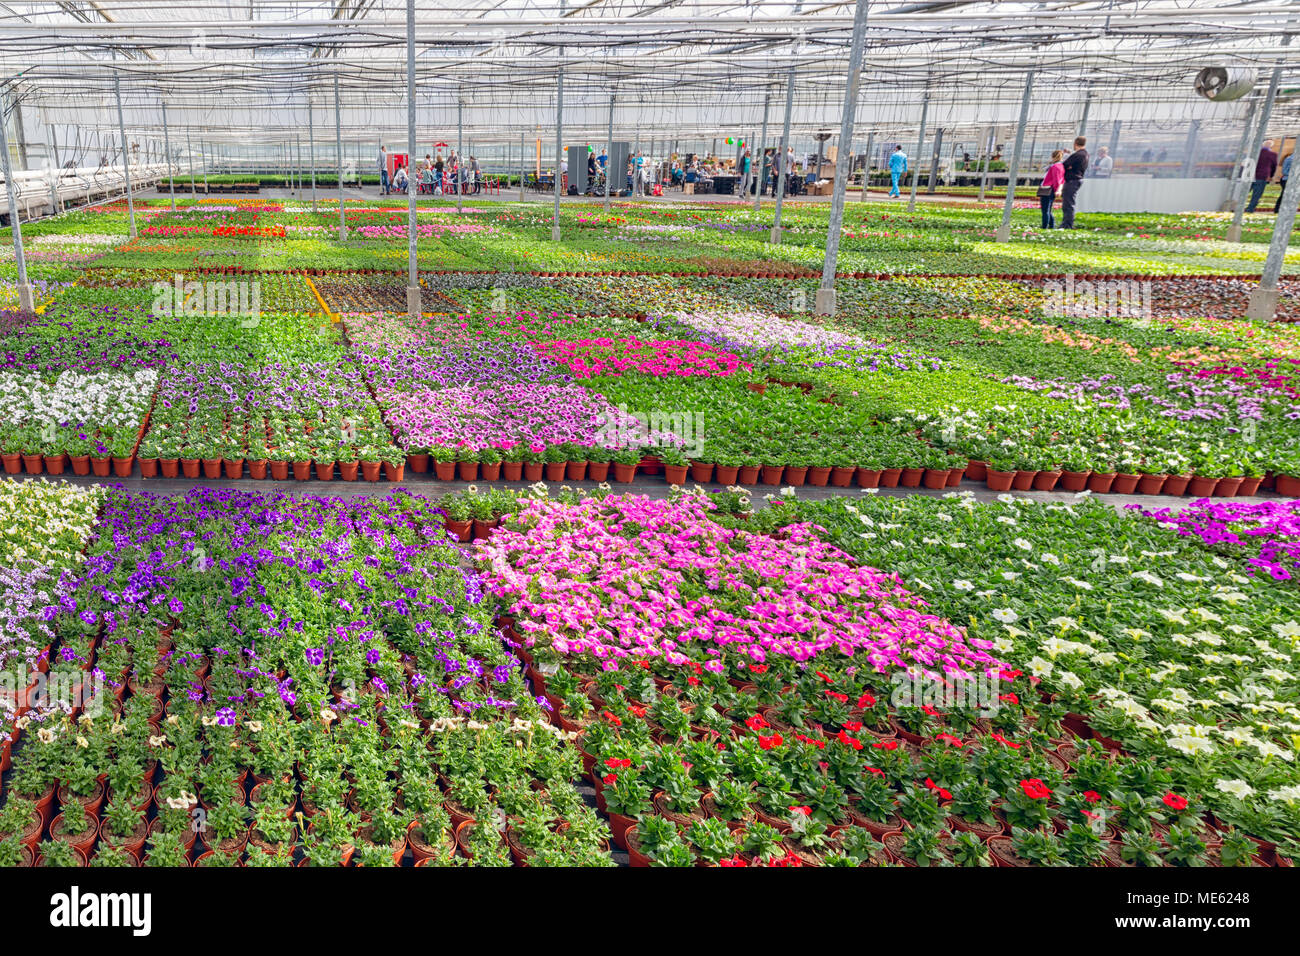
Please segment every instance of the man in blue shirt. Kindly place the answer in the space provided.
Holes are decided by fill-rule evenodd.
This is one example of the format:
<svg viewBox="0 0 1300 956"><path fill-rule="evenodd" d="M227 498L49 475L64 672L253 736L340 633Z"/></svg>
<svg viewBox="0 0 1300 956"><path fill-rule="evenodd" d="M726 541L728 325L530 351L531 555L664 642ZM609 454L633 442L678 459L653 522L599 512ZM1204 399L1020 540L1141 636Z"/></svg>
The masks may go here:
<svg viewBox="0 0 1300 956"><path fill-rule="evenodd" d="M889 197L900 197L900 192L899 186L901 177L905 175L907 171L908 158L901 145L898 145L889 160L889 167L891 179L891 189L889 193Z"/></svg>
<svg viewBox="0 0 1300 956"><path fill-rule="evenodd" d="M1273 210L1275 214L1279 212L1283 194L1285 191L1294 153L1287 155L1282 161L1280 169L1280 174L1279 183L1281 187Z"/></svg>

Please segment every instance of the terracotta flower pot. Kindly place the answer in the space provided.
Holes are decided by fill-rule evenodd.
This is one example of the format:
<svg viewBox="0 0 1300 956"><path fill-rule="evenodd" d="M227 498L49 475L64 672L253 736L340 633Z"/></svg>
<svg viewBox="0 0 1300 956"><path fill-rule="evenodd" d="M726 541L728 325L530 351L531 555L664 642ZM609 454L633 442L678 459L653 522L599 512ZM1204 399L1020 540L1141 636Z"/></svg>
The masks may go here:
<svg viewBox="0 0 1300 956"><path fill-rule="evenodd" d="M456 474L456 462L434 461L433 466L436 479L440 481L451 481L455 480Z"/></svg>
<svg viewBox="0 0 1300 956"><path fill-rule="evenodd" d="M899 484L903 487L914 488L920 487L924 478L925 468L905 468L901 471ZM946 472L943 478L946 485Z"/></svg>
<svg viewBox="0 0 1300 956"><path fill-rule="evenodd" d="M114 457L112 461L114 476L124 478L131 476L134 466L134 457L128 456L126 457Z"/></svg>
<svg viewBox="0 0 1300 956"><path fill-rule="evenodd" d="M1035 491L1052 491L1056 486L1061 476L1062 472L1058 470L1040 471L1035 475L1032 486Z"/></svg>
<svg viewBox="0 0 1300 956"><path fill-rule="evenodd" d="M1090 475L1088 481L1088 490L1094 493L1106 493L1110 492L1116 476L1114 472L1101 472L1093 471Z"/></svg>
<svg viewBox="0 0 1300 956"><path fill-rule="evenodd" d="M1111 492L1119 494L1134 494L1141 476L1128 473L1116 473L1114 481L1111 487Z"/></svg>
<svg viewBox="0 0 1300 956"><path fill-rule="evenodd" d="M898 487L902 473L902 468L885 468L881 472L878 484L879 487L886 488Z"/></svg>
<svg viewBox="0 0 1300 956"><path fill-rule="evenodd" d="M718 484L726 486L734 486L737 482L740 468L737 466L728 466L718 464L715 469L715 479ZM1296 483L1300 486L1300 481ZM1300 491L1296 494L1300 495Z"/></svg>
<svg viewBox="0 0 1300 956"><path fill-rule="evenodd" d="M455 521L448 519L445 523L448 532L457 538L461 542L469 542L472 538L472 522L468 520L460 521Z"/></svg>
<svg viewBox="0 0 1300 956"><path fill-rule="evenodd" d="M714 464L710 463L696 462L692 462L690 466L691 479L697 483L703 484L708 482L712 479L714 471Z"/></svg>
<svg viewBox="0 0 1300 956"><path fill-rule="evenodd" d="M1016 473L1011 471L1003 472L987 469L986 472L986 483L990 491L999 492L1005 492L1011 489Z"/></svg>
<svg viewBox="0 0 1300 956"><path fill-rule="evenodd" d="M21 472L22 464L22 456L17 453L11 453L0 456L0 460L2 460L4 472L8 474L17 474Z"/></svg>
<svg viewBox="0 0 1300 956"><path fill-rule="evenodd" d="M633 481L636 473L637 468L637 464L617 463L613 463L614 481L622 483L629 483Z"/></svg>
<svg viewBox="0 0 1300 956"><path fill-rule="evenodd" d="M157 476L159 472L159 461L155 458L143 459L139 459L142 477L147 478L152 478ZM60 467L60 472L62 471L62 467ZM51 472L57 474L59 472Z"/></svg>
<svg viewBox="0 0 1300 956"><path fill-rule="evenodd" d="M110 473L112 462L111 458L107 457L92 457L91 462L93 474L98 477L107 477Z"/></svg>
<svg viewBox="0 0 1300 956"><path fill-rule="evenodd" d="M337 465L339 471L340 479L346 481L356 481L359 465L359 461L352 461L350 462L338 462Z"/></svg>
<svg viewBox="0 0 1300 956"><path fill-rule="evenodd" d="M1217 487L1218 483L1218 479L1199 476L1193 476L1188 487L1188 492L1191 496L1200 498L1212 496Z"/></svg>
<svg viewBox="0 0 1300 956"><path fill-rule="evenodd" d="M1137 489L1139 494L1152 495L1156 495L1161 494L1166 483L1168 476L1163 474L1156 475L1148 474L1142 474L1139 480Z"/></svg>
<svg viewBox="0 0 1300 956"><path fill-rule="evenodd" d="M1289 497L1300 497L1300 477L1278 474L1275 480L1275 489L1278 495Z"/></svg>
<svg viewBox="0 0 1300 956"><path fill-rule="evenodd" d="M361 466L362 476L365 481L378 482L382 464L378 461L362 461Z"/></svg>
<svg viewBox="0 0 1300 956"><path fill-rule="evenodd" d="M314 462L317 479L323 481L328 481L333 479L334 471L336 462L331 461L329 462L317 461Z"/></svg>
<svg viewBox="0 0 1300 956"><path fill-rule="evenodd" d="M788 485L793 486L803 486L806 482L808 470L807 466L786 466L784 482Z"/></svg>
<svg viewBox="0 0 1300 956"><path fill-rule="evenodd" d="M832 469L829 467L815 466L808 469L807 478L808 484L817 487L822 487L826 486L829 480Z"/></svg>
<svg viewBox="0 0 1300 956"><path fill-rule="evenodd" d="M309 480L311 476L311 460L304 461L294 461L292 465L294 480L303 481Z"/></svg>
<svg viewBox="0 0 1300 956"><path fill-rule="evenodd" d="M688 470L688 466L684 465L670 465L664 464L665 479L668 484L680 486L685 483Z"/></svg>
<svg viewBox="0 0 1300 956"><path fill-rule="evenodd" d="M1180 496L1186 494L1191 480L1192 475L1167 475L1162 491L1165 495Z"/></svg>
<svg viewBox="0 0 1300 956"><path fill-rule="evenodd" d="M243 473L244 461L243 457L238 459L225 459L223 462L223 467L226 478L230 480L240 479Z"/></svg>
<svg viewBox="0 0 1300 956"><path fill-rule="evenodd" d="M949 470L924 469L923 482L925 488L932 490L936 490L946 488L948 484Z"/></svg>
<svg viewBox="0 0 1300 956"><path fill-rule="evenodd" d="M499 481L501 477L501 463L498 462L494 463L480 463L480 473L484 481L493 482Z"/></svg>
<svg viewBox="0 0 1300 956"><path fill-rule="evenodd" d="M216 459L202 459L202 466L203 476L207 479L211 480L220 478L222 469L222 459L218 458Z"/></svg>
<svg viewBox="0 0 1300 956"><path fill-rule="evenodd" d="M386 480L392 482L399 482L403 480L405 464L403 463L394 464L386 461L383 464L383 469Z"/></svg>
<svg viewBox="0 0 1300 956"><path fill-rule="evenodd" d="M505 481L518 481L522 480L523 462L503 462L502 465L503 476Z"/></svg>
<svg viewBox="0 0 1300 956"><path fill-rule="evenodd" d="M1243 497L1250 497L1257 494L1263 481L1263 476L1256 476L1252 477L1244 477L1236 495Z"/></svg>
<svg viewBox="0 0 1300 956"><path fill-rule="evenodd" d="M610 468L610 463L605 461L600 462L592 462L588 463L588 478L593 481L600 483L608 480Z"/></svg>
<svg viewBox="0 0 1300 956"><path fill-rule="evenodd" d="M523 466L523 474L524 480L531 482L541 481L545 472L544 464L540 462L526 462ZM629 467L635 468L635 465Z"/></svg>
<svg viewBox="0 0 1300 956"><path fill-rule="evenodd" d="M946 486L950 488L959 487L965 475L965 467L955 467L949 470Z"/></svg>
<svg viewBox="0 0 1300 956"><path fill-rule="evenodd" d="M640 465L640 469L644 474L653 476L658 474L663 462L657 456L649 455L645 455L641 460Z"/></svg>
<svg viewBox="0 0 1300 956"><path fill-rule="evenodd" d="M587 475L588 465L588 461L583 460L579 461L567 461L565 469L565 478L570 481L577 480L585 480Z"/></svg>
<svg viewBox="0 0 1300 956"><path fill-rule="evenodd" d="M30 474L37 475L43 473L43 455L39 454L22 454L22 459L25 471Z"/></svg>
<svg viewBox="0 0 1300 956"><path fill-rule="evenodd" d="M159 466L162 476L168 478L176 478L179 473L179 460L174 458L170 459L163 458L159 460ZM84 474L84 472L76 472L77 458L72 459L75 473Z"/></svg>
<svg viewBox="0 0 1300 956"><path fill-rule="evenodd" d="M1219 479L1213 494L1215 497L1235 497L1238 493L1243 480L1241 477L1225 477Z"/></svg>
<svg viewBox="0 0 1300 956"><path fill-rule="evenodd" d="M201 465L198 459L181 459L180 463L183 476L192 479L196 479L200 476L201 470Z"/></svg>
<svg viewBox="0 0 1300 956"><path fill-rule="evenodd" d="M740 467L738 473L737 480L739 484L747 486L757 484L761 468L755 465L746 465Z"/></svg>
<svg viewBox="0 0 1300 956"><path fill-rule="evenodd" d="M1032 490L1034 478L1036 477L1038 471L1024 470L1017 470L1014 474L1011 487L1015 490L1024 491Z"/></svg>
<svg viewBox="0 0 1300 956"><path fill-rule="evenodd" d="M567 462L547 462L545 465L546 480L550 482L563 481L565 477Z"/></svg>
<svg viewBox="0 0 1300 956"><path fill-rule="evenodd" d="M264 459L249 460L248 465L250 477L256 480L262 480L266 478L268 467L268 461Z"/></svg>
<svg viewBox="0 0 1300 956"><path fill-rule="evenodd" d="M1063 491L1074 492L1082 492L1087 488L1089 476L1092 472L1080 472L1062 471L1058 485Z"/></svg>
<svg viewBox="0 0 1300 956"><path fill-rule="evenodd" d="M457 463L457 470L460 480L465 481L475 481L478 476L478 462L462 461Z"/></svg>
<svg viewBox="0 0 1300 956"><path fill-rule="evenodd" d="M287 480L289 472L289 462L282 460L272 460L270 463L271 476L273 480Z"/></svg>
<svg viewBox="0 0 1300 956"><path fill-rule="evenodd" d="M430 459L429 454L409 454L407 457L407 466L411 469L413 473L427 473L429 467Z"/></svg>
<svg viewBox="0 0 1300 956"><path fill-rule="evenodd" d="M869 469L862 467L855 469L855 478L858 486L864 488L879 488L882 475L881 469Z"/></svg>
<svg viewBox="0 0 1300 956"><path fill-rule="evenodd" d="M966 477L973 481L984 481L987 476L987 463L982 461L972 460L968 462L966 470Z"/></svg>
<svg viewBox="0 0 1300 956"><path fill-rule="evenodd" d="M831 486L836 487L846 488L851 486L858 471L857 467L843 466L836 466L831 469L829 480Z"/></svg>

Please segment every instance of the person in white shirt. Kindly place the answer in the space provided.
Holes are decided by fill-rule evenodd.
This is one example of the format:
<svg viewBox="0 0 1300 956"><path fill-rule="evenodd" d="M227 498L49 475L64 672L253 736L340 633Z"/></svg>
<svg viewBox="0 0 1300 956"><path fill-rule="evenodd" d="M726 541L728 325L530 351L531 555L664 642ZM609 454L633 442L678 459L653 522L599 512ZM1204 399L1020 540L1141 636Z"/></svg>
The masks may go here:
<svg viewBox="0 0 1300 956"><path fill-rule="evenodd" d="M1109 154L1108 146L1099 148L1097 160L1094 167L1094 178L1110 178L1113 172L1114 160Z"/></svg>

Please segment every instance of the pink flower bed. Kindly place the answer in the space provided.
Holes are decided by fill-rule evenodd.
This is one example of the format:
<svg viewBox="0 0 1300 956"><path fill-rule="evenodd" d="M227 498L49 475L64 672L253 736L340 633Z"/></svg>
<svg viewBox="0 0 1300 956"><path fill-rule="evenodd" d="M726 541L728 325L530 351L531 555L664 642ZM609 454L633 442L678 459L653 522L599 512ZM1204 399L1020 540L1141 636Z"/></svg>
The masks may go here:
<svg viewBox="0 0 1300 956"><path fill-rule="evenodd" d="M620 375L631 372L658 377L720 377L732 375L739 369L751 369L753 365L743 362L736 354L715 348L699 341L683 340L655 340L645 341L635 338L598 338L534 343L534 347L540 355L562 364L577 378Z"/></svg>
<svg viewBox="0 0 1300 956"><path fill-rule="evenodd" d="M536 499L476 548L490 589L510 603L526 643L548 645L565 655L591 654L612 670L622 661L661 657L674 665L701 664L706 669L725 674L724 654L760 663L775 655L805 662L824 654L850 655L878 673L902 668L915 675L969 678L1003 667L989 652L993 644L967 637L961 629L925 610L925 603L903 587L896 576L853 563L848 555L818 539L812 524L790 525L781 538L726 529L708 519L706 500L688 497L675 503L631 495L569 504Z"/></svg>

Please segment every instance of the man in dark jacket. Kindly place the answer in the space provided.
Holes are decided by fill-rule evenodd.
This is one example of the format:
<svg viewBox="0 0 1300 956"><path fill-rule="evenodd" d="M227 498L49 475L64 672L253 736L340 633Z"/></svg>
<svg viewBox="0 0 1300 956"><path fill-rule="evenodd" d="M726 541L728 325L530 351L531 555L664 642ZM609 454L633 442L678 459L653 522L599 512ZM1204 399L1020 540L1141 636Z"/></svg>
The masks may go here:
<svg viewBox="0 0 1300 956"><path fill-rule="evenodd" d="M1245 212L1250 213L1255 212L1257 206L1269 181L1277 170L1277 153L1273 150L1274 142L1267 139L1263 144L1257 159L1254 180L1251 186L1250 199Z"/></svg>
<svg viewBox="0 0 1300 956"><path fill-rule="evenodd" d="M1074 229L1074 219L1076 195L1082 185L1088 166L1088 155L1086 149L1086 137L1080 136L1074 140L1074 150L1063 162L1065 180L1062 187L1062 221L1060 229Z"/></svg>

